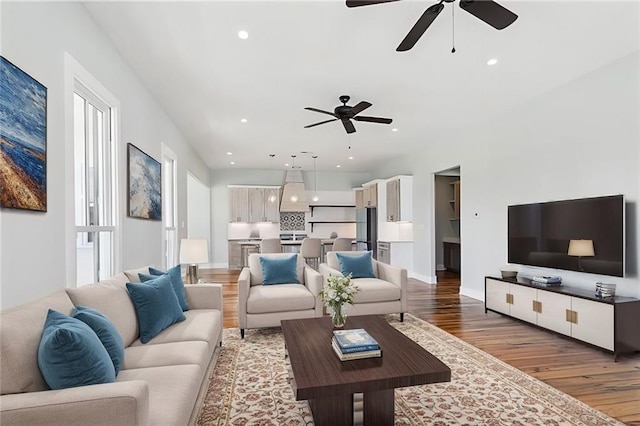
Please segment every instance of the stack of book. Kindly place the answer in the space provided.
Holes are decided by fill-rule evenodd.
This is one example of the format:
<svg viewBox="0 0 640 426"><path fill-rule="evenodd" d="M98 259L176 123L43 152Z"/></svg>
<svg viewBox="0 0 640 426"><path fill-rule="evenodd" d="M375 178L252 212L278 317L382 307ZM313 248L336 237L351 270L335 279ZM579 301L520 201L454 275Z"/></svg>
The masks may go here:
<svg viewBox="0 0 640 426"><path fill-rule="evenodd" d="M349 330L333 330L332 346L339 359L343 361L367 358L382 357L382 352L377 341L363 329L353 329Z"/></svg>
<svg viewBox="0 0 640 426"><path fill-rule="evenodd" d="M560 286L562 282L562 280L560 276L533 276L531 281L535 284L541 285L549 287L556 286Z"/></svg>

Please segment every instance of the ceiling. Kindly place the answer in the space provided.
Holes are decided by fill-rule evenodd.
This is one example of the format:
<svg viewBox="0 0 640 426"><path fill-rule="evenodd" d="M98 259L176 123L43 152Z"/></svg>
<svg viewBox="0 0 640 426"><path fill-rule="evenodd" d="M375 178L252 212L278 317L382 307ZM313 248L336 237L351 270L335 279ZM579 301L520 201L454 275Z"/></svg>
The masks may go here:
<svg viewBox="0 0 640 426"><path fill-rule="evenodd" d="M282 169L292 154L297 154L296 165L312 170L311 153L317 156L317 170L354 172L367 172L393 157L407 154L452 129L477 124L639 49L639 1L525 1L503 0L498 2L520 16L513 25L499 32L458 7L458 3L448 4L412 50L396 53L395 48L432 1L406 1L348 9L343 1L86 2L85 7L209 167L216 169ZM351 95L350 106L364 99L374 104L363 115L394 118L391 125L355 122L357 132L348 136L339 121L307 129L302 127L331 117L302 109L307 106L332 111L342 94ZM452 54L452 9L454 13L456 54ZM238 37L240 29L250 34L245 41ZM493 67L486 64L491 57L499 60Z"/></svg>

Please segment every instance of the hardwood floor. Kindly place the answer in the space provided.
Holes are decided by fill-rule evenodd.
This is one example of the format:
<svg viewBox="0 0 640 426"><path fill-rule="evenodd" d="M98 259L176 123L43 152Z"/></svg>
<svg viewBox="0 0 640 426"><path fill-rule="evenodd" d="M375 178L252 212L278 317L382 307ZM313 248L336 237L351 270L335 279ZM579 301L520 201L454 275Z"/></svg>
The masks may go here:
<svg viewBox="0 0 640 426"><path fill-rule="evenodd" d="M640 354L620 356L618 362L614 362L611 354L501 315L489 312L485 314L483 302L459 294L460 280L455 273L438 274L439 285L429 285L414 279L409 279L408 313L431 323L524 372L627 424L640 425ZM237 327L237 279L240 271L221 269L202 269L199 274L207 281L223 284L224 304L224 328Z"/></svg>

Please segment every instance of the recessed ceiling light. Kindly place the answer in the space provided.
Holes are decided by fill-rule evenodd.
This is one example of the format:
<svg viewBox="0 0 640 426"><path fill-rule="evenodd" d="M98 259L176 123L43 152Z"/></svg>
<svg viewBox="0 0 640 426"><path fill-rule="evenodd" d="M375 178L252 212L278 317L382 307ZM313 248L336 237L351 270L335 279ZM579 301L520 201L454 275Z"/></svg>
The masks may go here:
<svg viewBox="0 0 640 426"><path fill-rule="evenodd" d="M238 36L239 38L244 40L248 38L249 36L248 32L244 30L242 30L238 32Z"/></svg>
<svg viewBox="0 0 640 426"><path fill-rule="evenodd" d="M289 167L290 164L288 163L283 164L286 166L284 167Z"/></svg>
<svg viewBox="0 0 640 426"><path fill-rule="evenodd" d="M232 152L227 152L226 155L228 156L232 155Z"/></svg>
<svg viewBox="0 0 640 426"><path fill-rule="evenodd" d="M231 165L235 165L235 162L233 161L230 162Z"/></svg>
<svg viewBox="0 0 640 426"><path fill-rule="evenodd" d="M398 130L398 128L392 128L391 131L393 132L397 132Z"/></svg>
<svg viewBox="0 0 640 426"><path fill-rule="evenodd" d="M352 159L355 157L351 156L347 158L350 160L354 160Z"/></svg>
<svg viewBox="0 0 640 426"><path fill-rule="evenodd" d="M338 164L338 165L335 166L338 168L340 168L342 166Z"/></svg>
<svg viewBox="0 0 640 426"><path fill-rule="evenodd" d="M240 121L243 123L246 123L247 121L247 119L246 118L242 118Z"/></svg>
<svg viewBox="0 0 640 426"><path fill-rule="evenodd" d="M487 65L491 66L497 64L498 60L494 58L487 60Z"/></svg>

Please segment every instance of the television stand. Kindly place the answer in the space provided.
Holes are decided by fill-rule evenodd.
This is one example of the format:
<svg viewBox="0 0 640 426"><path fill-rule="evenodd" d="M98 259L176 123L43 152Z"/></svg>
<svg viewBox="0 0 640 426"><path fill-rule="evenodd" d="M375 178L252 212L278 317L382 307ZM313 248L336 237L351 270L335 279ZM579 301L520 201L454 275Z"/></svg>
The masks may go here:
<svg viewBox="0 0 640 426"><path fill-rule="evenodd" d="M485 312L491 311L515 318L539 327L612 352L616 361L619 354L640 351L640 334L636 329L640 321L640 299L617 296L613 298L597 298L594 291L564 285L556 287L544 287L534 284L530 280L523 278L502 278L487 276L485 280Z"/></svg>

